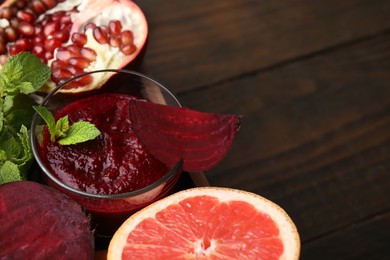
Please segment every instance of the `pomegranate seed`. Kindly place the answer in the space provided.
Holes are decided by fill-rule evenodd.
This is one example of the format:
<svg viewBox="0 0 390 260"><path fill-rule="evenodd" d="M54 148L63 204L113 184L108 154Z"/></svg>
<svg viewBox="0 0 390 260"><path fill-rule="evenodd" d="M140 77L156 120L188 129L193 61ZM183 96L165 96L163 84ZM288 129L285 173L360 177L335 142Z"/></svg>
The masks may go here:
<svg viewBox="0 0 390 260"><path fill-rule="evenodd" d="M27 3L26 1L20 0L19 1L15 1L14 3L17 9L22 9L26 7Z"/></svg>
<svg viewBox="0 0 390 260"><path fill-rule="evenodd" d="M101 30L108 34L109 33L109 29L108 26L104 25L100 25L102 26L98 26L102 29Z"/></svg>
<svg viewBox="0 0 390 260"><path fill-rule="evenodd" d="M9 52L10 56L16 55L17 54L23 51L21 47L18 45L12 44L14 45L9 46Z"/></svg>
<svg viewBox="0 0 390 260"><path fill-rule="evenodd" d="M0 19L3 18L8 20L13 16L13 12L11 7L5 7L1 9L0 10Z"/></svg>
<svg viewBox="0 0 390 260"><path fill-rule="evenodd" d="M83 68L83 69L88 67L90 65L90 61L88 59L81 57L72 57L74 58L70 58L68 61L69 64L76 67Z"/></svg>
<svg viewBox="0 0 390 260"><path fill-rule="evenodd" d="M78 67L74 66L69 66L65 67L72 73L73 76L78 75L84 72L84 70Z"/></svg>
<svg viewBox="0 0 390 260"><path fill-rule="evenodd" d="M0 41L0 55L5 54L7 53L7 49L5 43Z"/></svg>
<svg viewBox="0 0 390 260"><path fill-rule="evenodd" d="M73 76L72 74L68 69L64 68L54 68L52 71L52 80L55 81L59 81L61 79L68 79L72 77Z"/></svg>
<svg viewBox="0 0 390 260"><path fill-rule="evenodd" d="M16 40L18 36L18 35L15 29L11 27L6 27L4 32L7 40L10 42L12 42Z"/></svg>
<svg viewBox="0 0 390 260"><path fill-rule="evenodd" d="M45 51L44 57L46 60L50 60L54 58L54 56L53 52L47 51L46 53Z"/></svg>
<svg viewBox="0 0 390 260"><path fill-rule="evenodd" d="M38 57L40 58L44 58L44 54L45 52L44 48L42 44L37 44L35 45L34 45L31 51L34 54Z"/></svg>
<svg viewBox="0 0 390 260"><path fill-rule="evenodd" d="M63 24L67 24L71 23L71 17L68 15L64 15L66 16L62 16L60 22Z"/></svg>
<svg viewBox="0 0 390 260"><path fill-rule="evenodd" d="M33 23L35 20L35 15L33 13L23 10L19 10L16 15L19 20L24 21L29 23Z"/></svg>
<svg viewBox="0 0 390 260"><path fill-rule="evenodd" d="M85 45L87 41L87 37L86 35L82 33L77 33L77 32L73 34L71 38L72 42L77 45L81 47Z"/></svg>
<svg viewBox="0 0 390 260"><path fill-rule="evenodd" d="M76 88L80 87L78 83L76 81L73 81L69 82L61 88L64 89L69 89ZM65 81L65 79L62 79L58 81L58 83L59 85L64 83Z"/></svg>
<svg viewBox="0 0 390 260"><path fill-rule="evenodd" d="M114 35L110 35L109 40L109 42L110 46L114 47L118 47L122 44L121 40L121 36L116 34L112 34Z"/></svg>
<svg viewBox="0 0 390 260"><path fill-rule="evenodd" d="M69 39L70 35L69 31L65 30L60 30L62 31L58 31L53 34L53 38L60 40L63 43L67 42Z"/></svg>
<svg viewBox="0 0 390 260"><path fill-rule="evenodd" d="M132 44L134 40L134 37L132 31L128 30L126 30L121 32L121 40L123 45L125 45Z"/></svg>
<svg viewBox="0 0 390 260"><path fill-rule="evenodd" d="M32 40L33 44L43 44L45 39L45 37L41 35L37 35L39 36L35 36Z"/></svg>
<svg viewBox="0 0 390 260"><path fill-rule="evenodd" d="M47 8L45 6L40 0L33 0L30 5L33 10L36 14L41 14L45 12Z"/></svg>
<svg viewBox="0 0 390 260"><path fill-rule="evenodd" d="M59 48L57 51L56 55L56 59L60 60L61 61L65 61L65 62L69 60L72 56L73 57L72 53L68 50L63 48Z"/></svg>
<svg viewBox="0 0 390 260"><path fill-rule="evenodd" d="M126 45L121 46L121 48L120 49L123 54L128 55L129 55L135 52L136 50L136 46L133 44L130 44Z"/></svg>
<svg viewBox="0 0 390 260"><path fill-rule="evenodd" d="M41 2L45 5L47 9L50 9L57 5L57 2L54 0L41 0Z"/></svg>
<svg viewBox="0 0 390 260"><path fill-rule="evenodd" d="M62 61L58 60L53 60L53 62L51 64L51 69L65 67L66 65L66 63Z"/></svg>
<svg viewBox="0 0 390 260"><path fill-rule="evenodd" d="M31 23L24 22L20 22L20 24L18 26L18 32L22 35L26 36L30 36L34 35L35 30L33 25L29 24Z"/></svg>
<svg viewBox="0 0 390 260"><path fill-rule="evenodd" d="M34 28L35 32L35 35L38 35L42 33L43 31L43 26L40 24L36 24Z"/></svg>
<svg viewBox="0 0 390 260"><path fill-rule="evenodd" d="M49 39L46 39L44 43L44 46L45 50L52 52L57 48L61 47L62 43L60 40L53 38Z"/></svg>
<svg viewBox="0 0 390 260"><path fill-rule="evenodd" d="M14 17L12 17L9 22L11 27L16 28L17 30L20 21L19 20L18 18Z"/></svg>
<svg viewBox="0 0 390 260"><path fill-rule="evenodd" d="M66 46L66 49L70 51L73 56L71 57L80 57L81 55L81 47L78 46L74 44L69 44L71 45Z"/></svg>
<svg viewBox="0 0 390 260"><path fill-rule="evenodd" d="M97 26L93 23L90 22L88 23L84 26L84 34L88 29L92 29L92 30Z"/></svg>
<svg viewBox="0 0 390 260"><path fill-rule="evenodd" d="M107 34L101 27L97 27L93 29L93 35L95 39L98 43L103 44L108 42L107 38Z"/></svg>
<svg viewBox="0 0 390 260"><path fill-rule="evenodd" d="M17 40L16 40L14 44L19 46L23 51L29 51L31 48L32 47L31 40L27 38L21 38Z"/></svg>
<svg viewBox="0 0 390 260"><path fill-rule="evenodd" d="M81 77L77 79L76 78L76 82L81 86L85 86L92 83L93 81L93 76L91 75L86 75Z"/></svg>
<svg viewBox="0 0 390 260"><path fill-rule="evenodd" d="M52 22L48 22L44 27L43 31L44 35L49 36L53 34L55 33L53 32L59 31L61 26L59 22L51 21Z"/></svg>
<svg viewBox="0 0 390 260"><path fill-rule="evenodd" d="M90 61L95 61L97 56L97 53L92 49L86 47L81 49L81 54L82 56Z"/></svg>
<svg viewBox="0 0 390 260"><path fill-rule="evenodd" d="M120 21L118 20L114 20L110 21L108 26L109 28L109 32L112 34L118 34L120 33L122 29L122 25Z"/></svg>

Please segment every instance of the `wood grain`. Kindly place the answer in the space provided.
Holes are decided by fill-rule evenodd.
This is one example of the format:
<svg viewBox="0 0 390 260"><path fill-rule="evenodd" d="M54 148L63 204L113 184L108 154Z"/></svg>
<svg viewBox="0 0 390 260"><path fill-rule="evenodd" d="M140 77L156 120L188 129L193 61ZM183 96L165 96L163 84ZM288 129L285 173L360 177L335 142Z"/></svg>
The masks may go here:
<svg viewBox="0 0 390 260"><path fill-rule="evenodd" d="M211 85L248 74L255 73L260 69L291 60L342 44L382 32L390 27L390 1L376 0L371 1L359 0L337 1L339 0L321 1L283 0L277 1L242 0L209 1L205 0L191 1L166 1L163 5L151 0L137 1L146 13L150 29L149 43L142 70L150 76L155 77L176 92L188 91L192 89Z"/></svg>

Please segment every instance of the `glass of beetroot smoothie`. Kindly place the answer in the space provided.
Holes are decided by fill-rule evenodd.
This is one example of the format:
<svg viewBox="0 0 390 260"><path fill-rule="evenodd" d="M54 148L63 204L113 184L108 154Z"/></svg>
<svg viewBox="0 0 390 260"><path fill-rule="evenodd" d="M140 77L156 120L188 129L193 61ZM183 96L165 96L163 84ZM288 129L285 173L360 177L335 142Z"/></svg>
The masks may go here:
<svg viewBox="0 0 390 260"><path fill-rule="evenodd" d="M71 124L80 120L92 122L98 128L101 133L96 139L73 145L61 145L57 142L52 142L45 123L38 113L34 115L31 130L32 150L46 183L64 192L82 205L91 215L95 230L95 234L99 237L110 237L126 218L141 208L169 194L178 180L182 170L182 162L178 161L175 165L167 165L154 158L143 146L132 129L132 123L129 117L129 102L134 99L143 99L149 102L159 103L180 107L180 103L170 91L157 82L141 74L125 70L100 70L80 75L58 86L42 100L41 105L47 107L53 114L56 120L67 115ZM91 80L91 76L95 79L110 78L101 88L77 93L69 93L77 88L77 82L85 80Z"/></svg>

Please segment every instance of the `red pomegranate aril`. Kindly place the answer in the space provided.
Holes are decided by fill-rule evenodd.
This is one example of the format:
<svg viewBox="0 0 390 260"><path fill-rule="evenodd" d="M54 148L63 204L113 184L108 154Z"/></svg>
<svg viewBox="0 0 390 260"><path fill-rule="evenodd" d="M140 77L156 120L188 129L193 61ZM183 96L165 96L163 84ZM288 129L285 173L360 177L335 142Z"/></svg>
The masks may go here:
<svg viewBox="0 0 390 260"><path fill-rule="evenodd" d="M72 57L74 58L70 58L68 61L69 64L76 67L83 68L83 69L88 67L90 65L90 61L88 59L81 57Z"/></svg>
<svg viewBox="0 0 390 260"><path fill-rule="evenodd" d="M51 69L53 70L54 68L58 68L65 67L67 64L65 62L58 60L53 60L53 62L51 64Z"/></svg>
<svg viewBox="0 0 390 260"><path fill-rule="evenodd" d="M3 18L8 20L12 17L13 13L13 11L11 7L4 7L4 8L0 10L0 19Z"/></svg>
<svg viewBox="0 0 390 260"><path fill-rule="evenodd" d="M52 80L55 81L59 81L61 79L68 79L72 77L73 76L71 72L67 69L63 68L54 68L52 71Z"/></svg>
<svg viewBox="0 0 390 260"><path fill-rule="evenodd" d="M0 42L0 55L5 54L7 53L7 49L5 43L1 41Z"/></svg>
<svg viewBox="0 0 390 260"><path fill-rule="evenodd" d="M136 46L133 44L127 44L129 45L124 45L120 47L121 52L125 54L125 55L129 55L135 52L136 50Z"/></svg>
<svg viewBox="0 0 390 260"><path fill-rule="evenodd" d="M50 9L57 5L57 2L54 0L41 0L41 2L45 5L47 9Z"/></svg>
<svg viewBox="0 0 390 260"><path fill-rule="evenodd" d="M77 79L76 78L76 82L81 86L85 86L92 83L93 81L93 76L91 75L86 75L81 77Z"/></svg>
<svg viewBox="0 0 390 260"><path fill-rule="evenodd" d="M9 52L10 56L16 55L17 54L23 51L23 48L22 50L21 46L13 44L14 45L9 46Z"/></svg>
<svg viewBox="0 0 390 260"><path fill-rule="evenodd" d="M43 44L45 40L45 37L41 35L37 35L39 36L35 36L32 40L32 43L35 44Z"/></svg>
<svg viewBox="0 0 390 260"><path fill-rule="evenodd" d="M107 34L101 27L97 27L93 29L93 35L95 39L98 43L103 44L108 42L107 35Z"/></svg>
<svg viewBox="0 0 390 260"><path fill-rule="evenodd" d="M84 33L89 29L93 30L96 26L94 23L88 22L90 23L87 23L84 27Z"/></svg>
<svg viewBox="0 0 390 260"><path fill-rule="evenodd" d="M66 69L67 69L71 72L73 76L78 75L84 72L84 70L78 67L74 66L67 66Z"/></svg>
<svg viewBox="0 0 390 260"><path fill-rule="evenodd" d="M53 38L49 39L46 39L44 42L44 46L45 50L52 52L57 48L61 47L62 43L60 40Z"/></svg>
<svg viewBox="0 0 390 260"><path fill-rule="evenodd" d="M14 44L19 46L23 51L29 51L31 48L32 47L31 40L27 38L21 38L17 40L16 40Z"/></svg>
<svg viewBox="0 0 390 260"><path fill-rule="evenodd" d="M81 47L78 46L74 44L69 44L71 45L66 46L66 49L70 51L72 55L72 57L78 57L82 56L81 53Z"/></svg>
<svg viewBox="0 0 390 260"><path fill-rule="evenodd" d="M60 48L57 50L56 56L56 60L57 59L61 61L65 61L65 62L69 60L69 59L74 56L73 55L68 49Z"/></svg>
<svg viewBox="0 0 390 260"><path fill-rule="evenodd" d="M57 31L53 34L53 38L60 40L63 43L67 42L69 39L70 35L69 31L65 30L59 30L61 31Z"/></svg>
<svg viewBox="0 0 390 260"><path fill-rule="evenodd" d="M71 23L71 17L68 15L64 15L66 16L62 16L60 20L61 24L67 24Z"/></svg>
<svg viewBox="0 0 390 260"><path fill-rule="evenodd" d="M14 17L12 17L9 21L10 26L17 29L20 22L20 20L18 18Z"/></svg>
<svg viewBox="0 0 390 260"><path fill-rule="evenodd" d="M44 27L43 31L44 35L49 36L53 34L54 32L59 31L61 26L60 22L52 21L50 22L48 22Z"/></svg>
<svg viewBox="0 0 390 260"><path fill-rule="evenodd" d="M123 45L125 45L132 44L134 40L134 38L133 33L129 30L125 30L121 32L121 40Z"/></svg>
<svg viewBox="0 0 390 260"><path fill-rule="evenodd" d="M85 47L81 49L81 55L85 58L86 58L91 61L95 61L97 56L97 54L94 50L90 48Z"/></svg>
<svg viewBox="0 0 390 260"><path fill-rule="evenodd" d="M16 15L18 19L19 18L22 22L23 21L30 23L33 23L35 20L35 15L33 13L23 10L19 10Z"/></svg>
<svg viewBox="0 0 390 260"><path fill-rule="evenodd" d="M11 27L6 27L4 33L6 37L6 39L10 42L12 42L16 40L18 36L18 35L15 29Z"/></svg>
<svg viewBox="0 0 390 260"><path fill-rule="evenodd" d="M82 33L76 33L78 32L74 33L73 34L71 38L71 41L75 44L81 47L85 45L87 41L87 37L86 35Z"/></svg>
<svg viewBox="0 0 390 260"><path fill-rule="evenodd" d="M116 34L112 34L114 35L110 35L109 40L109 45L113 47L118 47L122 44L121 40L121 36Z"/></svg>
<svg viewBox="0 0 390 260"><path fill-rule="evenodd" d="M114 20L110 21L108 26L109 28L109 32L112 34L118 34L120 33L122 29L122 25L120 21L118 20Z"/></svg>
<svg viewBox="0 0 390 260"><path fill-rule="evenodd" d="M41 35L43 31L43 26L40 24L36 24L34 28L35 32L35 35Z"/></svg>
<svg viewBox="0 0 390 260"><path fill-rule="evenodd" d="M54 58L54 56L53 52L49 51L46 51L44 55L44 57L46 60L50 60Z"/></svg>
<svg viewBox="0 0 390 260"><path fill-rule="evenodd" d="M35 45L34 45L31 51L34 54L38 57L40 58L44 58L44 54L45 52L44 48L42 44L37 44Z"/></svg>
<svg viewBox="0 0 390 260"><path fill-rule="evenodd" d="M43 3L39 0L33 0L31 3L31 7L36 14L41 14L47 10L47 9Z"/></svg>
<svg viewBox="0 0 390 260"><path fill-rule="evenodd" d="M20 22L18 26L18 32L21 34L25 36L30 36L34 35L35 31L34 26L32 24L25 22Z"/></svg>

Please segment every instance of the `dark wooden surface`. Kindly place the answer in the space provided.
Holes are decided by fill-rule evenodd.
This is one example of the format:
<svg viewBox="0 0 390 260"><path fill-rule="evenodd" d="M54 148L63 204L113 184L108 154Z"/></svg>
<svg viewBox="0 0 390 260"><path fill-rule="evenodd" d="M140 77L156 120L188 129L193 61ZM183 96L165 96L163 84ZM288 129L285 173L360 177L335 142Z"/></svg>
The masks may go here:
<svg viewBox="0 0 390 260"><path fill-rule="evenodd" d="M238 188L257 193L281 205L296 223L302 242L301 259L389 259L390 245L390 0L331 0L327 1L281 0L277 1L249 0L179 0L163 1L143 0L136 1L146 14L150 28L148 46L140 71L158 80L177 94L183 105L206 112L242 114L244 118L241 130L229 154L217 167L205 173L211 185Z"/></svg>

